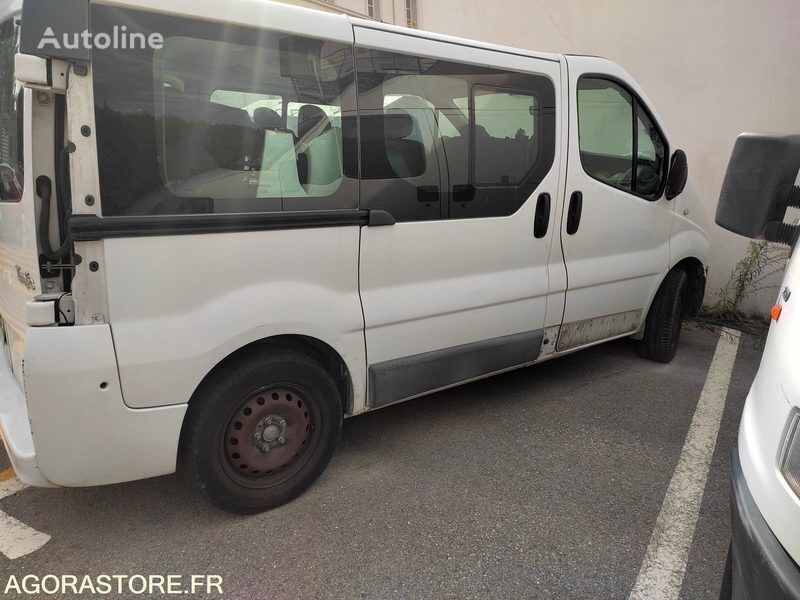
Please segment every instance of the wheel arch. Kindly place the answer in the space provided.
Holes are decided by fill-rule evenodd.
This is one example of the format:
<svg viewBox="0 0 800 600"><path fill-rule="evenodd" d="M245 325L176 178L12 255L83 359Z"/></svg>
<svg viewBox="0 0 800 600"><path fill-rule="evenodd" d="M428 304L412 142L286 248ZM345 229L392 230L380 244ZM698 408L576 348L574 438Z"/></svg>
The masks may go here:
<svg viewBox="0 0 800 600"><path fill-rule="evenodd" d="M685 316L691 317L697 315L702 305L705 294L706 282L706 273L704 265L698 258L690 256L682 259L673 266L671 270L676 269L680 269L687 273L689 280L687 292Z"/></svg>
<svg viewBox="0 0 800 600"><path fill-rule="evenodd" d="M696 316L702 305L705 293L706 279L706 272L702 261L695 256L687 256L677 262L664 272L653 292L643 316L641 328L631 338L635 340L640 340L644 337L646 320L658 293L670 273L676 269L684 270L689 278L686 307L684 316Z"/></svg>
<svg viewBox="0 0 800 600"><path fill-rule="evenodd" d="M189 400L190 406L209 381L229 365L253 355L274 350L295 350L308 355L318 362L325 368L338 384L341 397L343 414L348 414L353 411L354 401L354 388L351 373L343 357L331 346L322 340L310 336L295 334L280 334L253 341L235 350L219 361L203 378L197 386Z"/></svg>

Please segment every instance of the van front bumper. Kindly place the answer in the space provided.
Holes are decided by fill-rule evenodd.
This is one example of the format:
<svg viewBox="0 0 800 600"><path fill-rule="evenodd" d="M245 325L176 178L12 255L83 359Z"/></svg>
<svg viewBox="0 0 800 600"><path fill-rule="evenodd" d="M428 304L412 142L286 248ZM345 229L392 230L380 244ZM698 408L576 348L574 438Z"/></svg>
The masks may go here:
<svg viewBox="0 0 800 600"><path fill-rule="evenodd" d="M753 600L765 598L776 599L800 599L800 569L786 552L767 524L757 507L743 475L738 449L733 448L731 462L731 517L732 539L732 583L734 600Z"/></svg>

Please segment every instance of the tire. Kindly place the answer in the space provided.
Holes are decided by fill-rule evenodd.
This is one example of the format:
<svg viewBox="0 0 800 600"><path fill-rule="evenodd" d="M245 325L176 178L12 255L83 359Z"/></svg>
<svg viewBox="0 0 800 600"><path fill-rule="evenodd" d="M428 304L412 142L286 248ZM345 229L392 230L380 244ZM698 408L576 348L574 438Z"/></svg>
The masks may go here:
<svg viewBox="0 0 800 600"><path fill-rule="evenodd" d="M657 292L646 318L644 335L639 345L639 354L643 357L659 362L668 363L672 361L677 351L684 316L688 286L688 275L681 269L673 269L668 274Z"/></svg>
<svg viewBox="0 0 800 600"><path fill-rule="evenodd" d="M240 514L253 514L274 508L293 500L311 486L328 465L341 433L343 413L340 395L335 381L323 367L307 355L297 351L272 351L251 354L225 367L204 384L190 403L181 440L181 468L192 487L201 492L214 504L228 511Z"/></svg>

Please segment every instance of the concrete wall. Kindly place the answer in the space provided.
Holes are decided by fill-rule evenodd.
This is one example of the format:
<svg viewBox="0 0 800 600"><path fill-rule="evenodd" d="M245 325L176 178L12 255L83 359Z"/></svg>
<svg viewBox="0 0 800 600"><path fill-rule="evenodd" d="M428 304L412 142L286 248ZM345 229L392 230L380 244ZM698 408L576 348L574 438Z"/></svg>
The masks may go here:
<svg viewBox="0 0 800 600"><path fill-rule="evenodd" d="M691 176L704 197L709 215L713 217L724 173L735 138L741 131L762 131L800 133L800 2L796 0L637 0L607 0L598 3L581 0L505 0L501 6L481 0L426 0L421 6L424 29L536 50L600 55L618 62L643 86L666 122L674 141L688 154ZM707 301L725 283L735 263L743 255L747 242L713 225L711 267ZM764 311L774 301L776 290L770 290L746 303L744 309Z"/></svg>

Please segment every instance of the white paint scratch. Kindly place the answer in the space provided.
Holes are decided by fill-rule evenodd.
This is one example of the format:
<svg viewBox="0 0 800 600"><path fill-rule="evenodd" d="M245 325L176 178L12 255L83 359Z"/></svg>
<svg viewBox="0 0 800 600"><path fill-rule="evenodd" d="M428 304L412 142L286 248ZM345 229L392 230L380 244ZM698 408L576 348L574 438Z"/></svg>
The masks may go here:
<svg viewBox="0 0 800 600"><path fill-rule="evenodd" d="M721 335L677 465L667 491L639 574L629 600L673 600L678 598L685 573L703 495L716 443L731 376L739 344L739 332L725 329Z"/></svg>

